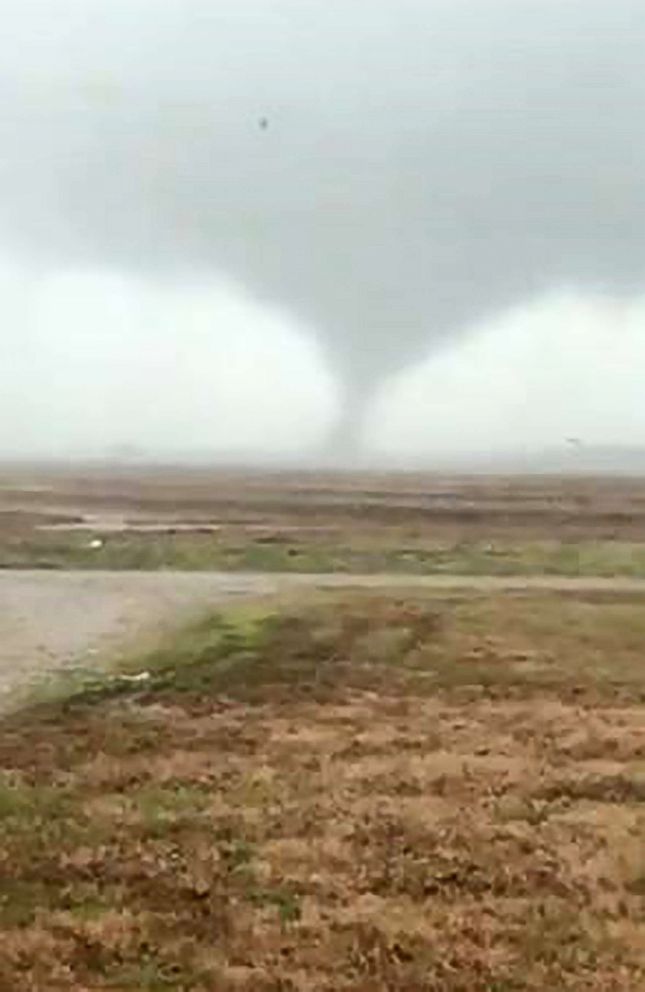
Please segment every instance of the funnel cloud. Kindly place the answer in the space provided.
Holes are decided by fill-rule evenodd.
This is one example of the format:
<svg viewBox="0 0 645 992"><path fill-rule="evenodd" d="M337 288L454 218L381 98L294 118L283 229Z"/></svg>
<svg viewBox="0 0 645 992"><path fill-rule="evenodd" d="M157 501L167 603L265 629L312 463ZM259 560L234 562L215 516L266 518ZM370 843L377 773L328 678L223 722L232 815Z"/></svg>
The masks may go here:
<svg viewBox="0 0 645 992"><path fill-rule="evenodd" d="M0 72L4 111L0 123L0 252L37 272L58 268L108 270L177 286L231 278L260 303L288 311L316 336L345 391L347 418L359 422L362 408L382 380L469 332L476 324L543 294L563 290L629 298L645 290L645 72L645 20L637 0L258 0L19 0L6 0Z"/></svg>

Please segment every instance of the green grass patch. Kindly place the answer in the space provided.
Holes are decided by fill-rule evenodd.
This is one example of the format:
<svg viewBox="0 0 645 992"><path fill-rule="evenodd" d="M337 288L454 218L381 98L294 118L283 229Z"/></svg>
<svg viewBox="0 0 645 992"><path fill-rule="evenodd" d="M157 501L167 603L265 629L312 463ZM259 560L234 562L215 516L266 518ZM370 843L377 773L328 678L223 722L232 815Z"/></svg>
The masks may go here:
<svg viewBox="0 0 645 992"><path fill-rule="evenodd" d="M235 540L215 534L151 534L127 533L105 536L101 548L90 547L93 535L85 533L55 534L33 534L28 537L6 538L0 542L0 568L24 568L130 570L174 569L191 571L210 570L235 572L376 574L382 572L407 575L457 574L510 576L523 574L560 576L645 577L645 543L608 540L554 541L474 541L439 544L414 542L408 546L399 544L400 536L385 534L381 540L365 543L365 538L337 543L298 540L270 543L261 539Z"/></svg>

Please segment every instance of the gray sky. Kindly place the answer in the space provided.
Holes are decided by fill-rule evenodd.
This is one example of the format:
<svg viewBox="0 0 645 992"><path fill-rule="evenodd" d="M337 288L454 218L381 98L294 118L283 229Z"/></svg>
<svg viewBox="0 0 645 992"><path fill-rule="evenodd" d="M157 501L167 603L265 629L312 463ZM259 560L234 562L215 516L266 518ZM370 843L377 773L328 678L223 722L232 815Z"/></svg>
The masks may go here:
<svg viewBox="0 0 645 992"><path fill-rule="evenodd" d="M267 433L282 451L314 444L329 425L344 382L351 392L381 391L365 436L376 446L482 445L476 422L503 445L539 435L546 394L559 389L567 399L563 416L593 435L609 429L634 442L645 436L645 401L626 412L623 382L607 372L619 354L634 368L643 368L641 295L645 292L645 72L645 17L637 0L217 0L5 0L0 55L0 226L1 286L0 449L16 442L61 449L140 438L148 445L259 447ZM589 404L589 362L606 381L601 405ZM573 334L562 314L573 311L590 332ZM507 407L528 411L509 430ZM517 400L503 390L526 382ZM9 438L8 419L21 426Z"/></svg>

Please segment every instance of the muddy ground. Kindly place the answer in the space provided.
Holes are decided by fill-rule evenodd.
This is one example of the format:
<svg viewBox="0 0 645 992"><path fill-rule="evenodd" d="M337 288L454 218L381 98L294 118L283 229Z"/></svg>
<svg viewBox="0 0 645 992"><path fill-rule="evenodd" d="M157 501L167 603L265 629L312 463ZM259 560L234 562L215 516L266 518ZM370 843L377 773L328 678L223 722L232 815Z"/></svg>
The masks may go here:
<svg viewBox="0 0 645 992"><path fill-rule="evenodd" d="M104 527L108 529L149 524L218 527L253 535L264 531L304 532L312 536L351 531L379 541L395 532L431 540L468 540L506 537L521 538L645 540L645 478L522 476L453 476L425 473L354 473L230 471L189 468L152 468L103 466L48 466L0 465L0 529L18 531L41 525Z"/></svg>
<svg viewBox="0 0 645 992"><path fill-rule="evenodd" d="M537 477L448 477L414 474L235 473L222 471L73 468L61 469L0 469L0 569L186 570L291 573L530 575L645 577L645 480Z"/></svg>

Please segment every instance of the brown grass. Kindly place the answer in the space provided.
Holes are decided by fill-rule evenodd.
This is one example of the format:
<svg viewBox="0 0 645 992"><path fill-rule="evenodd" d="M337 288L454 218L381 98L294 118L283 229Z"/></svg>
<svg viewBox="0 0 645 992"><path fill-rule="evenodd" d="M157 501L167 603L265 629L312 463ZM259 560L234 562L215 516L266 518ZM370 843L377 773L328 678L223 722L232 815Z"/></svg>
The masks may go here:
<svg viewBox="0 0 645 992"><path fill-rule="evenodd" d="M642 602L542 596L441 600L360 596L342 602L331 596L285 613L248 612L209 619L140 664L151 671L145 686L115 678L84 687L68 701L44 704L5 721L0 739L0 990L192 990L213 992L510 992L514 990L637 990L645 987L645 674L641 659L645 620Z"/></svg>

